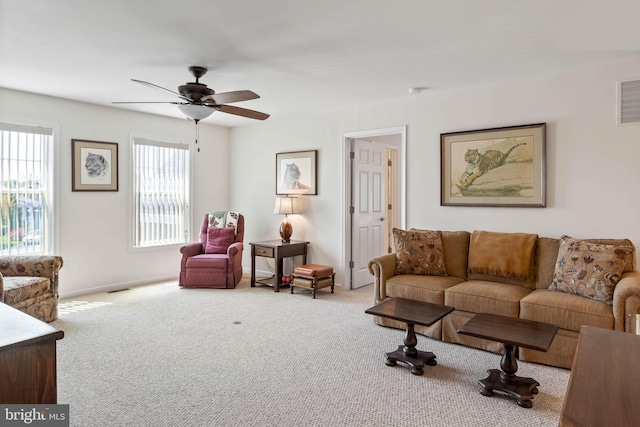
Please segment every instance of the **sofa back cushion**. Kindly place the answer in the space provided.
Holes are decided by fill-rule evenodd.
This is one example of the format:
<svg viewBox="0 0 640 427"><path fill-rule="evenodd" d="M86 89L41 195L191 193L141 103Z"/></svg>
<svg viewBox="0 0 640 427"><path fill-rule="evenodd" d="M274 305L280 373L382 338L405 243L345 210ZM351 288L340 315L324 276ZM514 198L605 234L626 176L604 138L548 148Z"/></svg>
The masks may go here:
<svg viewBox="0 0 640 427"><path fill-rule="evenodd" d="M467 268L470 233L466 231L441 231L441 236L445 268L448 276L454 276L466 280L467 276ZM425 232L430 230L411 228L413 230Z"/></svg>
<svg viewBox="0 0 640 427"><path fill-rule="evenodd" d="M542 237L537 240L535 262L535 275L536 279L535 284L535 289L547 289L552 283L561 240L559 239ZM632 242L628 239L583 239L588 242L606 245L625 246L630 246L635 248ZM636 271L636 256L635 251L627 257L623 272Z"/></svg>
<svg viewBox="0 0 640 427"><path fill-rule="evenodd" d="M535 269L535 254L537 235L524 233L505 233L482 231L474 231L470 238L468 269L468 279L490 281L520 286L529 289L534 289Z"/></svg>
<svg viewBox="0 0 640 427"><path fill-rule="evenodd" d="M466 231L443 231L441 232L445 266L449 276L454 276L463 279L467 279L467 268L470 233Z"/></svg>

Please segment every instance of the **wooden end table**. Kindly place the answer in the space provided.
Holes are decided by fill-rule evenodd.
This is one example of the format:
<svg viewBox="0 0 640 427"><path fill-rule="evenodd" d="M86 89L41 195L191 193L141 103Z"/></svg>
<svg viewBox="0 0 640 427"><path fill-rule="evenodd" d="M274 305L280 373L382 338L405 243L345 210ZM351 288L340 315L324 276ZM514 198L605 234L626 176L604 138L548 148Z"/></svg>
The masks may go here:
<svg viewBox="0 0 640 427"><path fill-rule="evenodd" d="M5 304L0 302L0 317L3 331L0 337L0 403L5 404L57 404L57 383L56 342L64 337L64 332L55 328L44 322Z"/></svg>
<svg viewBox="0 0 640 427"><path fill-rule="evenodd" d="M416 350L417 339L414 328L415 324L426 326L430 326L434 323L453 311L453 307L401 298L393 298L384 301L366 310L365 313L400 321L404 322L407 326L404 344L399 346L397 350L386 354L385 365L395 367L398 361L409 366L413 375L423 375L423 368L425 364L432 366L437 365L435 353Z"/></svg>
<svg viewBox="0 0 640 427"><path fill-rule="evenodd" d="M517 401L518 405L525 408L531 408L533 396L538 393L539 382L531 378L520 377L515 375L518 369L515 354L516 348L519 346L547 352L558 328L554 325L492 314L483 313L477 314L457 331L457 333L500 342L505 345L500 365L501 370L497 369L488 369L489 376L479 381L481 388L480 392L485 396L493 396L495 391L502 391Z"/></svg>
<svg viewBox="0 0 640 427"><path fill-rule="evenodd" d="M636 425L640 419L640 406L636 402L636 398L640 393L640 382L638 376L638 366L640 362L640 335L588 326L582 326L560 417L559 426L564 427L587 426L629 426Z"/></svg>
<svg viewBox="0 0 640 427"><path fill-rule="evenodd" d="M292 240L288 242L283 242L280 240L265 241L250 243L251 249L251 287L255 287L256 283L273 286L275 292L279 292L280 286L284 284L282 281L283 259L288 257L303 256L303 264L307 264L307 251L308 241L296 241ZM271 258L275 259L275 271L272 277L266 279L256 280L255 265L256 256Z"/></svg>

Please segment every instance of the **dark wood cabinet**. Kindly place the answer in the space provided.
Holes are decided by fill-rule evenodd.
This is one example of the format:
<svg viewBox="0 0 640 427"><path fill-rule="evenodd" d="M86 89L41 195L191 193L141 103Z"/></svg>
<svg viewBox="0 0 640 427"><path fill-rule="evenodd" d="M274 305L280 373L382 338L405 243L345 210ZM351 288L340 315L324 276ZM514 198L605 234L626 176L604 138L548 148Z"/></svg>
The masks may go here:
<svg viewBox="0 0 640 427"><path fill-rule="evenodd" d="M63 332L33 317L3 303L0 303L0 404L57 404L57 396L56 341L63 338Z"/></svg>

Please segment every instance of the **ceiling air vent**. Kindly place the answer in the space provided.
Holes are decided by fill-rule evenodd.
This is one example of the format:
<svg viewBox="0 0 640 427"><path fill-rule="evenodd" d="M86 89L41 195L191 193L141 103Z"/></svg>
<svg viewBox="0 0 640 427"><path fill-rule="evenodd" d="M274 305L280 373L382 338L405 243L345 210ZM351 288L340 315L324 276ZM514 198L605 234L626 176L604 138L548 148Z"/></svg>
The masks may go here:
<svg viewBox="0 0 640 427"><path fill-rule="evenodd" d="M617 125L640 124L640 78L636 79L619 81L617 85L618 99Z"/></svg>

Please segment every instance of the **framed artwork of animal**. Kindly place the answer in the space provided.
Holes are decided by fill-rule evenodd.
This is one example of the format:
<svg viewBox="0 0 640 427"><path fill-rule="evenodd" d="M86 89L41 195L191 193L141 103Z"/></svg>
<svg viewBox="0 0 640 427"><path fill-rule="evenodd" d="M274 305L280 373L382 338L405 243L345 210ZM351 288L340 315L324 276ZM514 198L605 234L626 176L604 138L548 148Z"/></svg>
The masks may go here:
<svg viewBox="0 0 640 427"><path fill-rule="evenodd" d="M317 195L317 150L308 150L310 151L285 152L276 154L276 195Z"/></svg>
<svg viewBox="0 0 640 427"><path fill-rule="evenodd" d="M118 143L104 142L72 139L72 191L118 191Z"/></svg>
<svg viewBox="0 0 640 427"><path fill-rule="evenodd" d="M539 207L545 207L546 167L546 123L448 133L441 133L441 206Z"/></svg>

